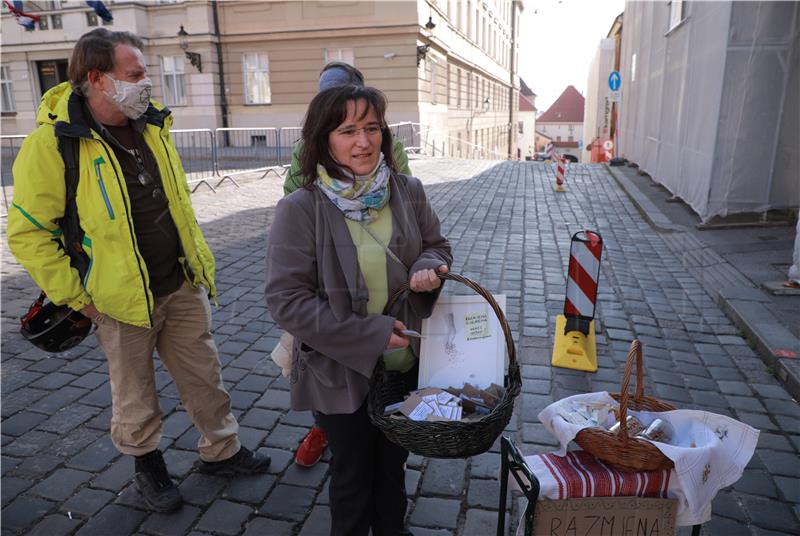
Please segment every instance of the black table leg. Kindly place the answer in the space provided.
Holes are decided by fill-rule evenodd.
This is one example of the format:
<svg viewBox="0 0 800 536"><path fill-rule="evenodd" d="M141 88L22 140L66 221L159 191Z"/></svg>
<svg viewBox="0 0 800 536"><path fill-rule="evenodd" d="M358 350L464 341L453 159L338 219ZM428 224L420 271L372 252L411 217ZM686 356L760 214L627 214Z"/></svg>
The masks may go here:
<svg viewBox="0 0 800 536"><path fill-rule="evenodd" d="M528 503L522 520L525 524L525 536L533 536L533 527L536 504L540 489L538 480L527 465L522 455L509 438L501 437L501 484L498 525L497 536L505 536L505 526L506 500L508 489L508 478L509 472L513 475L520 488L526 496Z"/></svg>

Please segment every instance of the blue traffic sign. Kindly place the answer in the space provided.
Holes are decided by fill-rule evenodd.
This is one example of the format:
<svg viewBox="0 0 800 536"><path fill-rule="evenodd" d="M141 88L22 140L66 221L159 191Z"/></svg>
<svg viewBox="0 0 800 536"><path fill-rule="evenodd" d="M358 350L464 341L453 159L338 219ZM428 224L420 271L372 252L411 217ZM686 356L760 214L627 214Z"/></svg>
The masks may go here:
<svg viewBox="0 0 800 536"><path fill-rule="evenodd" d="M618 71L612 71L609 76L608 81L609 87L612 91L616 91L620 89L621 83L621 77Z"/></svg>

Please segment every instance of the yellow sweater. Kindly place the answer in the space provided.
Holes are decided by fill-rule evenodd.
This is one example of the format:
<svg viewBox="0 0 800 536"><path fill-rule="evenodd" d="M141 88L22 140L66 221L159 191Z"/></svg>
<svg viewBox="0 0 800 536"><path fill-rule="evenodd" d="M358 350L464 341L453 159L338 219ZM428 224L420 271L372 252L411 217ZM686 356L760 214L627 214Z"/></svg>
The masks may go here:
<svg viewBox="0 0 800 536"><path fill-rule="evenodd" d="M382 314L389 295L387 271L387 256L383 246L376 241L362 226L359 222L344 218L357 251L359 266L369 292L369 297L367 308L368 314ZM389 350L384 353L384 360L387 370L396 370L404 373L412 368L415 358L410 347L397 350ZM390 243L392 232L392 213L389 204L379 211L377 219L368 225L370 231L385 244Z"/></svg>

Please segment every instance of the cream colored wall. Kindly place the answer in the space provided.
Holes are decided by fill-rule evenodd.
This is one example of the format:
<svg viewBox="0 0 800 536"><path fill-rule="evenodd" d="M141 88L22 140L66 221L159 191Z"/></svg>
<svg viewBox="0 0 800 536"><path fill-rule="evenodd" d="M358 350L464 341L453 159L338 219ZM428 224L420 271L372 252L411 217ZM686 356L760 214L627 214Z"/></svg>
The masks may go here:
<svg viewBox="0 0 800 536"><path fill-rule="evenodd" d="M558 141L558 136L562 136L560 141L564 142L569 141L569 136L573 135L573 141L580 143L578 148L571 148L557 147L557 151L563 154L571 154L581 161L581 154L583 151L583 123L559 123L543 122L539 121L536 129L550 137L554 143ZM572 126L572 132L568 129Z"/></svg>
<svg viewBox="0 0 800 536"><path fill-rule="evenodd" d="M558 140L558 136L562 136L560 141L569 141L569 136L573 136L573 141L581 142L583 133L583 123L556 123L539 121L537 127L538 130L544 134L552 138L554 142ZM572 127L572 131L570 131L570 126Z"/></svg>
<svg viewBox="0 0 800 536"><path fill-rule="evenodd" d="M309 101L316 94L318 75L324 64L324 49L352 48L355 66L364 73L366 81L385 92L389 101L389 122L416 121L441 132L436 138L451 152L458 144L458 133L464 142L480 143L505 153L508 145L510 37L511 1L440 0L304 2L230 0L218 3L225 85L230 127L271 127L299 125ZM183 59L186 96L185 105L172 104L176 128L214 128L222 125L217 50L214 40L212 4L203 0L162 5L151 3L120 2L110 5L116 21L108 29L132 31L144 39L146 63L154 84L153 97L165 100L160 61L161 56L183 56L176 34L181 24L188 31L189 50L202 56L202 72ZM77 38L90 29L85 22L89 8L79 3L67 3L68 8L53 13L62 14L63 30L25 32L9 14L2 17L3 63L10 65L18 114L2 118L2 133L25 133L33 129L38 96L34 60L67 58ZM244 104L242 54L259 52L269 55L271 104ZM428 58L417 68L417 45L429 44ZM430 15L437 26L432 32L423 28ZM482 103L489 97L488 110ZM515 79L512 91L519 90ZM436 98L430 97L433 84Z"/></svg>
<svg viewBox="0 0 800 536"><path fill-rule="evenodd" d="M498 1L478 2L473 0L449 1L439 0L430 2L420 2L419 24L424 26L430 16L437 27L431 32L424 32L419 44L429 44L430 49L420 68L424 75L420 77L420 116L423 123L435 125L440 132L436 132L437 151L441 150L443 140L446 154L465 156L477 144L490 151L508 154L509 122L514 126L511 133L516 138L516 116L509 121L510 60L510 26L512 1ZM436 83L436 105L431 104L431 89L433 70L430 57L440 66ZM518 103L518 77L514 84L512 102ZM488 40L489 32L483 32L484 26L493 28L494 39ZM483 102L489 98L488 108Z"/></svg>
<svg viewBox="0 0 800 536"><path fill-rule="evenodd" d="M586 145L590 144L597 138L608 139L610 127L610 104L608 100L609 89L608 78L613 68L615 40L610 38L600 40L595 55L590 65L587 81L585 101L583 131L582 137ZM581 149L581 162L591 162L591 152Z"/></svg>
<svg viewBox="0 0 800 536"><path fill-rule="evenodd" d="M527 112L519 112L517 121L522 123L523 130L522 134L518 134L519 138L518 145L521 151L521 158L524 160L526 156L532 157L535 151L536 112L531 111ZM519 132L518 127L516 132Z"/></svg>

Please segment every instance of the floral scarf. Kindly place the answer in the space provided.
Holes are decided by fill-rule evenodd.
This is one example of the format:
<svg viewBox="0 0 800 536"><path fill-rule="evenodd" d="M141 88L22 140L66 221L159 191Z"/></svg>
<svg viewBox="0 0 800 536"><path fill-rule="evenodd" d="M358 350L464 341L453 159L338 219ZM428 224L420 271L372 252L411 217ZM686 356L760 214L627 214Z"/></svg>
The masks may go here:
<svg viewBox="0 0 800 536"><path fill-rule="evenodd" d="M329 176L324 166L318 164L317 169L318 177L316 183L319 188L343 213L346 218L356 221L361 221L368 224L377 219L377 212L387 204L390 198L389 179L391 173L381 154L378 164L373 172L364 176L356 176L353 183L342 181Z"/></svg>

